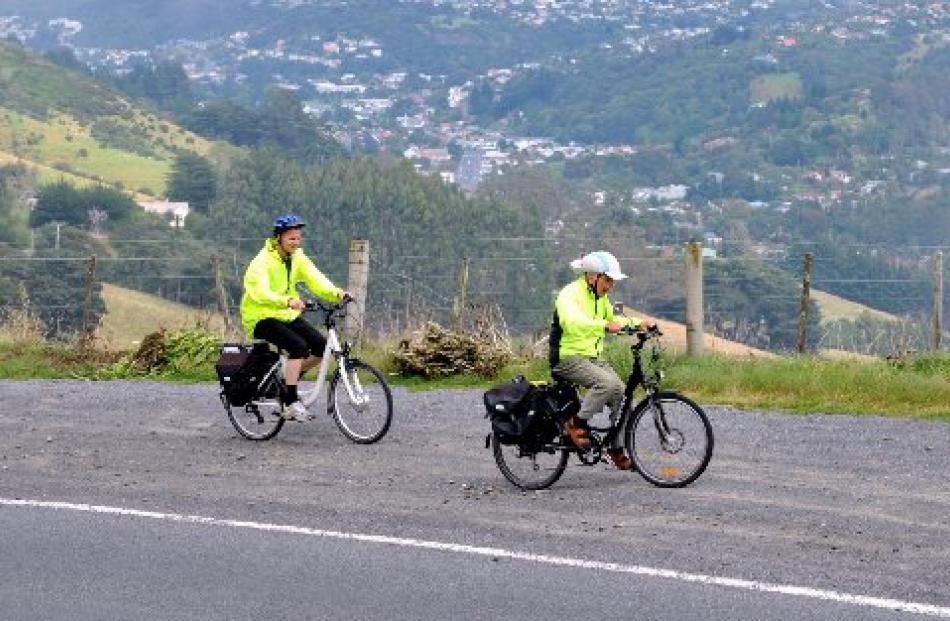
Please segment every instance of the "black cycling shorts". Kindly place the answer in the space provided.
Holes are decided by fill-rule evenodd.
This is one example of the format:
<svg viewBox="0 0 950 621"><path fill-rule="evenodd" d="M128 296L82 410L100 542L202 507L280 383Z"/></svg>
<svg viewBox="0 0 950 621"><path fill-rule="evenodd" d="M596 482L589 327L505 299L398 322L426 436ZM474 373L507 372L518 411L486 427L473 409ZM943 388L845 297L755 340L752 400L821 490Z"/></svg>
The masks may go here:
<svg viewBox="0 0 950 621"><path fill-rule="evenodd" d="M322 334L311 324L300 316L289 323L272 318L264 318L256 324L253 331L254 338L268 341L287 353L290 359L301 359L306 358L311 354L318 357L322 357L326 343L326 337Z"/></svg>

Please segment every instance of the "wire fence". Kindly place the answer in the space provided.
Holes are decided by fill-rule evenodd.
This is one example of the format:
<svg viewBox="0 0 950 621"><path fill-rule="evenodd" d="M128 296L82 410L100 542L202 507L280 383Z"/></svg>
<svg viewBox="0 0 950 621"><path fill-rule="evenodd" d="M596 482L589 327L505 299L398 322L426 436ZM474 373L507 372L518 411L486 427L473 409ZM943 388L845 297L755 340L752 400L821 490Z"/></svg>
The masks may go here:
<svg viewBox="0 0 950 621"><path fill-rule="evenodd" d="M804 324L808 349L844 350L876 355L947 348L948 337L942 315L950 287L937 285L948 277L936 264L942 248L853 245L901 259L889 274L855 273L841 260L816 254L809 279L810 295L802 313L804 273L796 246L786 247L783 254L731 259L708 256L703 259L702 318L709 333L764 350L794 350ZM151 331L213 321L238 337L243 271L262 245L259 238L228 238L228 255L208 251L178 257L174 239L111 239L114 256L94 256L75 253L67 257L57 248L3 249L0 253L0 319L16 312L31 311L42 321L49 336L127 327L119 345L130 345ZM380 257L370 252L366 328L370 335L399 336L429 320L448 324L482 306L498 307L508 333L540 338L549 331L556 292L573 278L565 257L578 257L595 243L580 237L489 238L476 241L494 243L492 254L459 251L466 259L466 287L461 291L461 262L425 254ZM681 323L686 320L686 264L681 247L665 246L615 252L629 278L618 282L610 297L640 312ZM343 287L347 276L338 269L327 275Z"/></svg>

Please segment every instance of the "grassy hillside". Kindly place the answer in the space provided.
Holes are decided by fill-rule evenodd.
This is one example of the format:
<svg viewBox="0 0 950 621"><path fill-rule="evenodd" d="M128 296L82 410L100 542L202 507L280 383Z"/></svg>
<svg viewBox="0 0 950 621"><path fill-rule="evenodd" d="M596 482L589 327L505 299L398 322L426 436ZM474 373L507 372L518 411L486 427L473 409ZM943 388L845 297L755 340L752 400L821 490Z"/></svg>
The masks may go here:
<svg viewBox="0 0 950 621"><path fill-rule="evenodd" d="M79 183L103 182L148 196L163 196L165 189L165 179L176 152L183 150L206 154L212 149L211 143L137 106L123 96L88 77L53 64L13 43L0 41L0 161L19 161L37 170L44 181L62 178Z"/></svg>
<svg viewBox="0 0 950 621"><path fill-rule="evenodd" d="M128 350L136 347L145 335L163 328L172 331L197 325L203 325L220 334L224 332L224 323L220 314L211 314L189 306L169 301L153 295L109 284L103 284L102 295L107 309L97 334L102 345L111 350Z"/></svg>
<svg viewBox="0 0 950 621"><path fill-rule="evenodd" d="M623 311L623 316L640 319L646 319L656 322L658 326L664 335L664 346L674 353L681 354L687 351L686 325L675 321L665 320L636 309L625 307ZM726 357L740 357L769 359L778 357L770 352L716 336L709 332L704 332L704 348L706 353Z"/></svg>
<svg viewBox="0 0 950 621"><path fill-rule="evenodd" d="M893 322L899 321L898 317L892 314L877 310L859 303L825 292L812 290L811 296L819 306L822 324L842 319L849 320L855 320L864 315L884 321Z"/></svg>

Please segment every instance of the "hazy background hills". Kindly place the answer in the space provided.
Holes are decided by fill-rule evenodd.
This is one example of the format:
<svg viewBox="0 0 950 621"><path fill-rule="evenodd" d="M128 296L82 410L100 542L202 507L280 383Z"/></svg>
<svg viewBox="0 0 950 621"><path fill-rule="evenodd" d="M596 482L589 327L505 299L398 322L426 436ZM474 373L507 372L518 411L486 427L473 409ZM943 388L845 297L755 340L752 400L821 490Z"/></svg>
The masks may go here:
<svg viewBox="0 0 950 621"><path fill-rule="evenodd" d="M107 2L54 0L40 4L9 0L0 11L0 33L22 42L45 60L14 44L0 46L0 159L27 164L30 173L6 171L9 249L26 247L29 230L24 201L55 179L78 185L100 182L133 198L168 195L200 206L184 231L176 232L175 251L232 254L234 277L277 206L301 210L326 232L320 259L339 276L347 236L363 235L377 241L382 279L378 301L391 315L418 304L436 315L449 305L459 257L476 257L475 289L501 304L513 326L543 330L550 292L566 275L565 260L593 245L605 246L642 268L622 296L648 309L675 316L681 311L675 258L684 239L701 239L718 257L709 267L710 322L729 336L761 346L788 347L797 317L796 290L803 252L816 252L822 288L887 311L923 318L929 311L929 259L950 238L948 110L950 106L950 18L944 5L924 2L747 2L691 3L436 1ZM184 286L172 269L164 285L124 282L186 302L202 303L208 283ZM138 234L141 223L121 231L122 218L113 218L104 233L112 240ZM152 236L170 237L159 221ZM73 226L89 231L80 216Z"/></svg>

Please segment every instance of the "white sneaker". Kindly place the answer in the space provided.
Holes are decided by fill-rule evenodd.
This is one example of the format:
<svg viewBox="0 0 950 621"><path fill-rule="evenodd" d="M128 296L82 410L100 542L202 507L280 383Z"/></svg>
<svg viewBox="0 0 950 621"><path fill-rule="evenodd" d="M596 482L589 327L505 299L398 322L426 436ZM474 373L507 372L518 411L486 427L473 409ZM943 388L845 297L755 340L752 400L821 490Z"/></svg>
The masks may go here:
<svg viewBox="0 0 950 621"><path fill-rule="evenodd" d="M281 414L285 420L289 420L302 422L310 419L310 413L301 401L297 400L292 403L284 405Z"/></svg>

